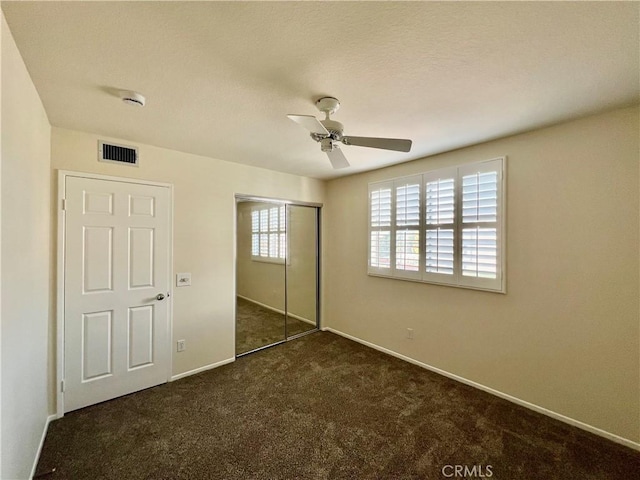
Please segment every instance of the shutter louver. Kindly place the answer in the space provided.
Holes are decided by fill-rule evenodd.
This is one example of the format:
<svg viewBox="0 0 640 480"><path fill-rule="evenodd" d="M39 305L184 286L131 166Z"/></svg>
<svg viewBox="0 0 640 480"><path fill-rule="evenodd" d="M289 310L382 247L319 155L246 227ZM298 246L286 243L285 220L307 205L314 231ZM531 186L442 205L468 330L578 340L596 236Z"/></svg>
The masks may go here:
<svg viewBox="0 0 640 480"><path fill-rule="evenodd" d="M391 224L391 189L389 188L373 191L371 194L371 226L376 227L389 227Z"/></svg>
<svg viewBox="0 0 640 480"><path fill-rule="evenodd" d="M268 257L269 251L268 229L269 219L269 212L266 208L260 211L260 256L264 257Z"/></svg>
<svg viewBox="0 0 640 480"><path fill-rule="evenodd" d="M497 172L487 172L464 176L462 182L463 186L462 197L462 219L463 223L481 222L495 222L497 219L497 201L498 179Z"/></svg>
<svg viewBox="0 0 640 480"><path fill-rule="evenodd" d="M419 271L419 230L398 230L396 233L396 269L410 271Z"/></svg>
<svg viewBox="0 0 640 480"><path fill-rule="evenodd" d="M476 227L472 228L464 228L462 235L462 275L465 276L496 279L497 270L497 232L495 228L485 228Z"/></svg>
<svg viewBox="0 0 640 480"><path fill-rule="evenodd" d="M451 172L451 178L446 175L441 175L425 183L425 217L426 222L425 261L425 274L442 274L452 278L454 274L454 246L455 194L455 183L454 172Z"/></svg>
<svg viewBox="0 0 640 480"><path fill-rule="evenodd" d="M482 171L462 176L462 235L461 272L463 277L496 279L498 270L498 237L497 233L499 176L497 171Z"/></svg>
<svg viewBox="0 0 640 480"><path fill-rule="evenodd" d="M444 229L439 228L426 231L426 272L431 273L437 273L453 275L454 271L454 233L453 229Z"/></svg>
<svg viewBox="0 0 640 480"><path fill-rule="evenodd" d="M414 184L412 185L406 185L398 187L396 191L396 226L419 226L420 188L420 184Z"/></svg>
<svg viewBox="0 0 640 480"><path fill-rule="evenodd" d="M260 223L259 216L259 212L255 210L251 211L252 223L252 256L258 256L260 251L259 245L260 243L259 235L260 229L259 227Z"/></svg>
<svg viewBox="0 0 640 480"><path fill-rule="evenodd" d="M268 256L271 258L279 258L279 236L278 232L279 226L279 207L269 209L269 251Z"/></svg>
<svg viewBox="0 0 640 480"><path fill-rule="evenodd" d="M278 207L258 207L251 211L252 219L252 257L257 260L274 261L277 263L286 258L287 247L286 240L286 206Z"/></svg>
<svg viewBox="0 0 640 480"><path fill-rule="evenodd" d="M391 196L392 188L386 184L370 191L370 237L369 268L390 270L391 264Z"/></svg>
<svg viewBox="0 0 640 480"><path fill-rule="evenodd" d="M281 206L279 210L279 250L276 256L281 259L286 259L287 255L287 248L286 223L286 206Z"/></svg>
<svg viewBox="0 0 640 480"><path fill-rule="evenodd" d="M400 182L394 182L395 200L395 270L405 272L400 275L407 276L420 275L420 199L421 177L404 179ZM415 274L408 273L415 272Z"/></svg>
<svg viewBox="0 0 640 480"><path fill-rule="evenodd" d="M390 232L386 231L371 231L371 254L370 266L377 268L390 268L390 253L391 249L390 240Z"/></svg>
<svg viewBox="0 0 640 480"><path fill-rule="evenodd" d="M428 225L452 224L454 220L454 188L455 182L453 178L441 179L426 184L426 220Z"/></svg>
<svg viewBox="0 0 640 480"><path fill-rule="evenodd" d="M283 259L286 258L286 253L287 249L286 242L286 233L280 233L279 236L280 236L279 247L279 252L278 257Z"/></svg>

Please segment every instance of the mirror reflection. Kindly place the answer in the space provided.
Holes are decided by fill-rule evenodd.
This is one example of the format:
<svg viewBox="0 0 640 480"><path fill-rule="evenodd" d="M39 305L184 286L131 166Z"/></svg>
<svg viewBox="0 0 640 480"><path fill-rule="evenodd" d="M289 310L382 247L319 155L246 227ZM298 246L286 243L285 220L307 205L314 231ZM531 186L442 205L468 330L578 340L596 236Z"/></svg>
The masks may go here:
<svg viewBox="0 0 640 480"><path fill-rule="evenodd" d="M236 318L236 356L282 342L317 329L318 265L318 209L314 207L293 205L274 202L237 199Z"/></svg>
<svg viewBox="0 0 640 480"><path fill-rule="evenodd" d="M289 255L286 268L287 336L291 337L312 330L316 329L317 317L316 299L317 283L317 227L316 208L303 206L288 205L289 219L288 237L289 241Z"/></svg>

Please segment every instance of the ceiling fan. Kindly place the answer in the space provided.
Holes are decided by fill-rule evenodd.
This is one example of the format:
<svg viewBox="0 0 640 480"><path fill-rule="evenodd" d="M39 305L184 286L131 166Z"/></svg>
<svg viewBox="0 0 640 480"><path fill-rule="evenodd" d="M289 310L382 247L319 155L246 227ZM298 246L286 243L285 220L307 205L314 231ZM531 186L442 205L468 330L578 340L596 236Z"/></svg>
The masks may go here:
<svg viewBox="0 0 640 480"><path fill-rule="evenodd" d="M359 146L405 152L409 152L413 141L406 139L398 139L348 136L343 135L344 128L341 123L330 119L330 115L334 114L340 107L340 102L335 97L323 97L316 101L317 109L325 114L325 119L319 121L316 117L307 115L287 115L288 118L309 130L312 139L321 144L321 150L327 154L334 169L349 167L349 163L340 148L339 144Z"/></svg>

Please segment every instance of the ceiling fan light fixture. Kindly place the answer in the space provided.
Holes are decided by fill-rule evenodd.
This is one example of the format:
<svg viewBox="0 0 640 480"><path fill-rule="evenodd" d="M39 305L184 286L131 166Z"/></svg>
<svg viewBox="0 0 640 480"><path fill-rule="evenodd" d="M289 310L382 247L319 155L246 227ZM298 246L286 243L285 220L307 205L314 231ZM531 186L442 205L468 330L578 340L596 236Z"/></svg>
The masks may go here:
<svg viewBox="0 0 640 480"><path fill-rule="evenodd" d="M321 151L324 152L331 152L334 148L332 139L330 138L325 138L320 141L321 145Z"/></svg>

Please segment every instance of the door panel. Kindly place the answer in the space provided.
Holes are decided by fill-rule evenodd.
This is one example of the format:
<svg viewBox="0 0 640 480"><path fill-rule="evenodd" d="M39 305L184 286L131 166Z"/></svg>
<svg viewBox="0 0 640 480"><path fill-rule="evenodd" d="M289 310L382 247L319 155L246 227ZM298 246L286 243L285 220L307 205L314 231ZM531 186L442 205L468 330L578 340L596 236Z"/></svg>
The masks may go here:
<svg viewBox="0 0 640 480"><path fill-rule="evenodd" d="M83 323L82 327L83 331L82 342L83 361L82 368L82 380L86 381L112 374L112 360L111 356L112 348L112 311L105 311L86 314L83 314Z"/></svg>
<svg viewBox="0 0 640 480"><path fill-rule="evenodd" d="M288 259L286 264L287 336L292 337L317 328L317 279L318 274L317 209L313 207L294 205L288 205L288 220L287 234L289 250Z"/></svg>
<svg viewBox="0 0 640 480"><path fill-rule="evenodd" d="M99 192L83 191L83 214L94 214L113 215L113 194L106 192Z"/></svg>
<svg viewBox="0 0 640 480"><path fill-rule="evenodd" d="M85 226L84 229L82 252L83 288L85 293L107 291L111 291L113 282L113 273L112 269L113 259L113 227L101 227Z"/></svg>
<svg viewBox="0 0 640 480"><path fill-rule="evenodd" d="M154 317L153 312L154 306L151 305L129 308L129 369L145 366L153 363L153 319Z"/></svg>
<svg viewBox="0 0 640 480"><path fill-rule="evenodd" d="M282 342L286 339L285 324L285 298L284 289L285 283L286 231L286 212L284 206L277 203L246 201L238 201L237 206L237 242L236 273L236 354L240 355L272 344Z"/></svg>
<svg viewBox="0 0 640 480"><path fill-rule="evenodd" d="M65 271L64 394L65 412L166 382L169 375L170 360L168 300L156 300L159 292L168 297L170 280L169 219L170 205L169 189L165 187L68 176L65 185Z"/></svg>
<svg viewBox="0 0 640 480"><path fill-rule="evenodd" d="M133 195L129 195L129 208L130 216L142 216L153 217L155 213L155 201L154 197L146 197Z"/></svg>
<svg viewBox="0 0 640 480"><path fill-rule="evenodd" d="M129 248L130 252L129 273L129 284L130 288L154 287L153 271L154 261L154 229L150 228L129 228Z"/></svg>

